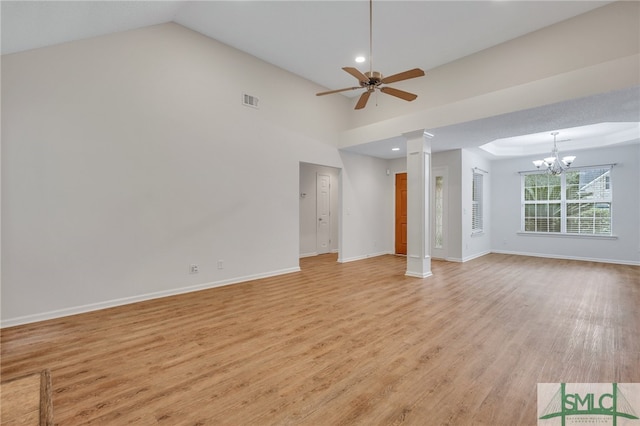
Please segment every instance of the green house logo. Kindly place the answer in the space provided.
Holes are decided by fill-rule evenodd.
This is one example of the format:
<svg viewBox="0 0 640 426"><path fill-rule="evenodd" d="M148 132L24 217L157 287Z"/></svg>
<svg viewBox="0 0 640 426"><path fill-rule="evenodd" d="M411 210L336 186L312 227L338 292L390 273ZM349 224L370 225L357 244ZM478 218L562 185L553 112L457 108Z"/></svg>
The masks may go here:
<svg viewBox="0 0 640 426"><path fill-rule="evenodd" d="M619 384L615 383L538 383L538 425L547 426L559 425L564 426L568 425L591 424L620 426L633 425L640 426L640 419L637 414L640 410L640 384L636 383Z"/></svg>

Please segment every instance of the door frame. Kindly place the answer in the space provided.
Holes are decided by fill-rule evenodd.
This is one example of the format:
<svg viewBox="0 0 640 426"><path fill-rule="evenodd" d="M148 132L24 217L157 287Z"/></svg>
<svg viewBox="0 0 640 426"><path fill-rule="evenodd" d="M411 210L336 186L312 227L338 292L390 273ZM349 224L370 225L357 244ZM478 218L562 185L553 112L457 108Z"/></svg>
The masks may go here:
<svg viewBox="0 0 640 426"><path fill-rule="evenodd" d="M332 183L331 176L329 173L317 171L316 174L316 254L325 254L331 252L332 240L332 211L333 207L331 202L332 194ZM323 221L319 214L321 197L319 189L321 176L326 176L328 179L328 201L329 205L327 217L328 218ZM328 242L326 249L322 249L320 236L321 232L320 229L321 225L327 223L328 223L328 231L329 235Z"/></svg>
<svg viewBox="0 0 640 426"><path fill-rule="evenodd" d="M394 178L393 182L394 186L393 205L394 205L393 212L393 252L394 254L403 256L407 254L401 254L397 253L397 248L396 244L397 238L397 186L396 184L398 175L404 174L407 175L407 171L396 171L394 174Z"/></svg>
<svg viewBox="0 0 640 426"><path fill-rule="evenodd" d="M297 239L299 243L298 250L298 259L318 255L316 251L317 242L314 237L311 243L311 235L316 235L317 220L315 203L317 186L316 181L318 173L327 174L331 177L331 217L331 238L330 253L338 253L338 263L342 254L343 238L342 222L343 218L343 191L342 187L343 169L339 167L322 164L300 161L298 167L298 188L299 192L298 215L298 222L296 228Z"/></svg>

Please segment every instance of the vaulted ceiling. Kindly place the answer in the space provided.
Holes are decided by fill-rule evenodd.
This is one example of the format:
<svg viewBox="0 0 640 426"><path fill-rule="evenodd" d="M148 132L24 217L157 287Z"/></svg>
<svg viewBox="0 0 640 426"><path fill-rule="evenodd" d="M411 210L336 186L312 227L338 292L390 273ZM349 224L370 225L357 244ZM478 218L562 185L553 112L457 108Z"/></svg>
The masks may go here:
<svg viewBox="0 0 640 426"><path fill-rule="evenodd" d="M160 1L2 1L2 54L9 53L172 21L236 48L328 88L336 88L352 85L354 79L339 68L345 66L360 66L368 70L368 64L356 65L353 58L369 54L369 1L324 1ZM604 1L377 1L373 2L373 52L375 68L390 74L417 67L427 70L610 3Z"/></svg>
<svg viewBox="0 0 640 426"><path fill-rule="evenodd" d="M199 32L330 89L354 86L353 77L341 70L344 65L369 70L369 63L355 64L354 59L357 55L369 56L369 2L365 0L341 1L262 1L3 1L1 5L2 55L172 21ZM373 4L373 58L374 68L390 74L416 67L428 70L611 3L607 1L413 1L375 0ZM502 117L493 123L489 120L441 130L441 142L446 135L457 135L461 132L475 132L476 140L488 142L494 127L510 122L514 136L526 130L526 123ZM627 107L616 120L626 120L640 110L637 88L620 94L626 98ZM389 151L390 141L385 141L383 150L378 152L373 144L354 149L362 153L390 158L400 155ZM583 99L580 103L581 110L603 109ZM540 110L538 116L548 116L548 112ZM571 120L565 120L565 125L571 127Z"/></svg>

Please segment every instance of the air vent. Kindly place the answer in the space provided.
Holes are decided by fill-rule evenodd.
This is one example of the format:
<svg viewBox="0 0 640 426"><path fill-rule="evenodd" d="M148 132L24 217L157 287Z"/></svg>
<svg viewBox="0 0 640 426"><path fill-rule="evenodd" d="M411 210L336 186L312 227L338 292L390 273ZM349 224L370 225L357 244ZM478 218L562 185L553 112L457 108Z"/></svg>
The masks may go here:
<svg viewBox="0 0 640 426"><path fill-rule="evenodd" d="M252 107L254 108L258 108L259 100L257 97L251 95L245 94L243 94L243 105Z"/></svg>

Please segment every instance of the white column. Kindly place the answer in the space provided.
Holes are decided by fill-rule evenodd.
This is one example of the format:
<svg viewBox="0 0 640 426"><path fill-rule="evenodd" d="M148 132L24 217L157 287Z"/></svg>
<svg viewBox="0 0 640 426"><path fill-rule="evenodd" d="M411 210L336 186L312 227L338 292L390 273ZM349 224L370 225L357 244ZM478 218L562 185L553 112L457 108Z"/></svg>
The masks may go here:
<svg viewBox="0 0 640 426"><path fill-rule="evenodd" d="M424 130L402 134L407 140L407 269L405 275L413 277L424 278L432 275L431 268L430 245L429 212L429 201L431 158L431 148L430 143L424 134Z"/></svg>

